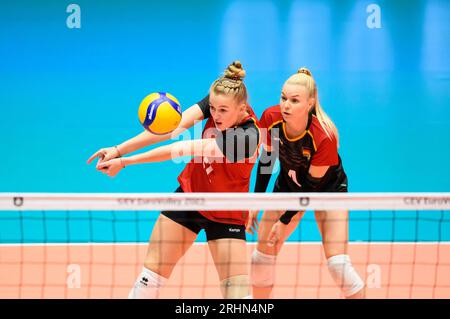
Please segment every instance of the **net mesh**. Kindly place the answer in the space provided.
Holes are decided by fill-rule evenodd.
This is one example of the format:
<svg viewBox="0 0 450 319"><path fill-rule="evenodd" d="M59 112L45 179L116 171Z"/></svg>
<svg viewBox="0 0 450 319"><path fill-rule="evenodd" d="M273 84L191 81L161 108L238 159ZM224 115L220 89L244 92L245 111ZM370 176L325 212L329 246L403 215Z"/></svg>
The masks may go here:
<svg viewBox="0 0 450 319"><path fill-rule="evenodd" d="M125 298L142 268L147 252L148 241L161 210L203 209L210 210L226 207L223 203L233 203L233 209L299 209L307 210L299 225L289 238L278 255L273 298L342 298L342 294L330 276L315 216L312 210L350 208L348 228L349 234L348 252L356 269L366 284L367 298L450 298L450 198L448 194L348 194L341 196L325 194L297 195L257 194L194 194L156 194L152 195L130 194L89 195L85 194L2 194L0 198L0 298ZM161 291L161 298L221 298L218 275L202 230L194 244L177 264L167 284ZM257 235L247 234L247 264L250 268L250 256L256 245Z"/></svg>

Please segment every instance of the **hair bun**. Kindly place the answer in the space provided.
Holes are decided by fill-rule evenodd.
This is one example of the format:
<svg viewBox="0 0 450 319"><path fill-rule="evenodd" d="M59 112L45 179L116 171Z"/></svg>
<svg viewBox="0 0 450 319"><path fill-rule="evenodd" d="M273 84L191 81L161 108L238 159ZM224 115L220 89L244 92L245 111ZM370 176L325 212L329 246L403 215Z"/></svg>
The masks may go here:
<svg viewBox="0 0 450 319"><path fill-rule="evenodd" d="M240 61L234 61L233 63L229 65L225 71L224 76L224 77L235 80L241 80L245 77L246 73L244 69L243 70L242 65Z"/></svg>
<svg viewBox="0 0 450 319"><path fill-rule="evenodd" d="M303 67L299 69L297 73L301 74L305 74L312 77L312 75L310 71L308 71L310 70L304 67Z"/></svg>

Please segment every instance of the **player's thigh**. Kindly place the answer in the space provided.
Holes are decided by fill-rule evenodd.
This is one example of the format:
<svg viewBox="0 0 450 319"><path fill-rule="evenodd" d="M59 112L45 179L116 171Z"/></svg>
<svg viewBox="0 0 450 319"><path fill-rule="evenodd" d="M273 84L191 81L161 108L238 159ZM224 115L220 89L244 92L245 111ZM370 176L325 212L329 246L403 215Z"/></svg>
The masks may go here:
<svg viewBox="0 0 450 319"><path fill-rule="evenodd" d="M258 232L258 238L257 249L262 253L273 255L277 255L286 239L289 237L298 225L300 221L304 214L304 212L300 212L294 216L289 224L287 225L285 235L276 243L278 244L272 247L268 245L268 241L269 235L274 224L278 221L280 217L285 211L264 211L261 219Z"/></svg>
<svg viewBox="0 0 450 319"><path fill-rule="evenodd" d="M228 278L240 275L248 275L247 245L245 240L232 238L223 238L221 239L209 240L208 245L218 273L221 281Z"/></svg>
<svg viewBox="0 0 450 319"><path fill-rule="evenodd" d="M347 253L348 235L348 210L329 210L327 211L316 211L315 214L316 221L320 232L322 236L323 245L326 257L328 258L332 256Z"/></svg>
<svg viewBox="0 0 450 319"><path fill-rule="evenodd" d="M164 276L168 276L178 261L192 245L198 234L180 224L161 214L160 215L154 226L149 243L145 264L146 267Z"/></svg>

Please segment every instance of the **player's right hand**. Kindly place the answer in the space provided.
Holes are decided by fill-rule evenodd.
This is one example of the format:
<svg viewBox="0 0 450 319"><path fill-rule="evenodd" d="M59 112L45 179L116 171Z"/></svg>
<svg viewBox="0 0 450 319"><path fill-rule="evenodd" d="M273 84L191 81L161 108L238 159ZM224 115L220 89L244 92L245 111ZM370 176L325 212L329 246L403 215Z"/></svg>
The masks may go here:
<svg viewBox="0 0 450 319"><path fill-rule="evenodd" d="M99 159L97 166L102 163L109 160L120 157L119 151L118 151L117 147L106 147L108 148L103 148L94 153L88 160L86 164L90 164L94 159L98 157Z"/></svg>
<svg viewBox="0 0 450 319"><path fill-rule="evenodd" d="M101 171L107 175L111 177L115 176L125 167L121 159L111 159L113 160L104 161L101 163L97 164L97 169Z"/></svg>
<svg viewBox="0 0 450 319"><path fill-rule="evenodd" d="M258 223L259 225L258 219L258 215L259 211L249 211L248 217L246 225L246 232L247 232L253 235L257 233L258 231Z"/></svg>
<svg viewBox="0 0 450 319"><path fill-rule="evenodd" d="M288 226L284 224L280 221L277 221L272 227L272 228L269 234L268 239L267 245L270 247L276 247L281 239L283 238L286 232L286 227Z"/></svg>

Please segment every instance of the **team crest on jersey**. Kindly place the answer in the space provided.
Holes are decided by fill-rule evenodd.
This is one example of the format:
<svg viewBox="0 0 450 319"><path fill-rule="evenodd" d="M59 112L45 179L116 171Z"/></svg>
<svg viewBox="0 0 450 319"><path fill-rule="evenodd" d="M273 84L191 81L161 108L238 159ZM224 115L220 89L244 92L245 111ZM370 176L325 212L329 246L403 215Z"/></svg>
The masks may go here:
<svg viewBox="0 0 450 319"><path fill-rule="evenodd" d="M302 147L302 153L303 157L304 157L309 161L311 157L311 150L308 148Z"/></svg>

